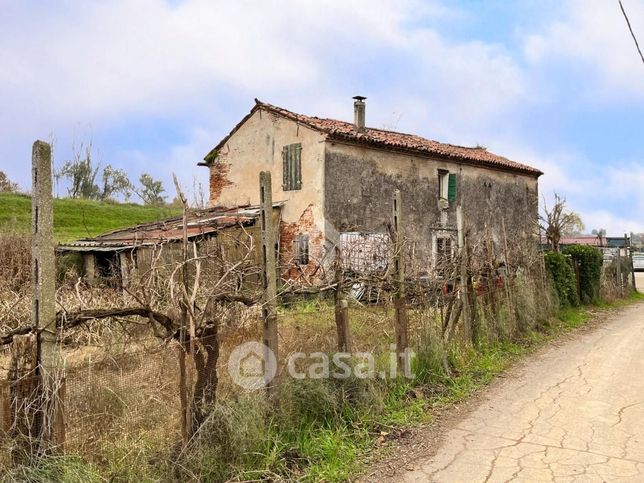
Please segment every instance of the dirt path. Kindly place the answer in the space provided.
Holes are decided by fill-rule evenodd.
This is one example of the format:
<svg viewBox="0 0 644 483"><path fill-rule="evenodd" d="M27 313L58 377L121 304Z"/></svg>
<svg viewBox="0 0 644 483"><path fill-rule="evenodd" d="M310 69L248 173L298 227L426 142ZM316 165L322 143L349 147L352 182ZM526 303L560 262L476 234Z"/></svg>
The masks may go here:
<svg viewBox="0 0 644 483"><path fill-rule="evenodd" d="M539 352L535 357L492 386L479 400L476 407L448 430L435 449L395 477L396 481L414 482L441 481L448 482L559 481L563 482L644 481L644 304L637 304L616 314L607 323L558 345Z"/></svg>

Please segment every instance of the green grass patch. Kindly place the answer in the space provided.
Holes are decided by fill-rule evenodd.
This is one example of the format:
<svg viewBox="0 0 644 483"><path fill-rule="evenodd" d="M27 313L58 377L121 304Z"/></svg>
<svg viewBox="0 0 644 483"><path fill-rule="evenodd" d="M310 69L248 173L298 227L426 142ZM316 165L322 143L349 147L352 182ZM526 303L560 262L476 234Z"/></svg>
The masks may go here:
<svg viewBox="0 0 644 483"><path fill-rule="evenodd" d="M124 204L118 203L65 198L54 200L54 231L57 242L66 242L81 238L94 236L114 229L127 227L142 223L154 221L178 215L180 211L174 208L162 207L152 207L128 203ZM21 194L1 193L0 198L0 232L14 231L20 233L29 233L31 224L31 196Z"/></svg>
<svg viewBox="0 0 644 483"><path fill-rule="evenodd" d="M561 322L565 328L572 329L580 326L588 322L592 315L588 309L584 307L578 307L574 308L566 308L559 311L558 318Z"/></svg>

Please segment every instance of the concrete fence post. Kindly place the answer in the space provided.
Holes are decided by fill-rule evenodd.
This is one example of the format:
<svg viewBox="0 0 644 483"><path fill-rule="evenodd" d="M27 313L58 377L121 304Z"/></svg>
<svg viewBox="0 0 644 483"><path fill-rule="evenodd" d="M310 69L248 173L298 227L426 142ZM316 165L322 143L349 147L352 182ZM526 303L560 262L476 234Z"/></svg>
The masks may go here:
<svg viewBox="0 0 644 483"><path fill-rule="evenodd" d="M262 171L259 176L261 215L261 245L263 292L262 308L264 355L264 370L266 387L269 398L277 402L279 387L278 337L276 308L277 304L276 236L273 221L272 186L271 173L267 171ZM276 367L269 367L271 361L275 361Z"/></svg>
<svg viewBox="0 0 644 483"><path fill-rule="evenodd" d="M36 364L35 374L39 379L39 391L40 403L35 409L40 413L37 419L40 421L39 435L41 447L38 451L49 451L61 446L64 440L64 376L60 362L60 356L56 342L57 336L55 294L55 249L53 227L52 167L51 146L43 141L35 141L32 150L32 283L33 291L32 324L36 331Z"/></svg>

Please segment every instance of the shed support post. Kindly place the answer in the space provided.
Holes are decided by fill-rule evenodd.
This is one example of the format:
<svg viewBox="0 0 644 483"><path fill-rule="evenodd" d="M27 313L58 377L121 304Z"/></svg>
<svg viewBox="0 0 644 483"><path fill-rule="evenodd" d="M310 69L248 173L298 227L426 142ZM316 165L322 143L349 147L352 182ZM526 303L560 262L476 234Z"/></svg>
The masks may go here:
<svg viewBox="0 0 644 483"><path fill-rule="evenodd" d="M261 237L263 294L262 307L264 355L263 353L265 383L268 397L276 404L278 403L279 382L278 336L276 308L277 302L276 237L273 222L272 191L271 172L264 171L259 174L261 214ZM271 361L275 361L275 367L271 367Z"/></svg>
<svg viewBox="0 0 644 483"><path fill-rule="evenodd" d="M403 226L401 192L395 189L393 199L394 271L396 291L394 299L396 345L398 373L402 372L404 376L409 376L411 372L409 353L407 308L406 304L405 281L404 232Z"/></svg>

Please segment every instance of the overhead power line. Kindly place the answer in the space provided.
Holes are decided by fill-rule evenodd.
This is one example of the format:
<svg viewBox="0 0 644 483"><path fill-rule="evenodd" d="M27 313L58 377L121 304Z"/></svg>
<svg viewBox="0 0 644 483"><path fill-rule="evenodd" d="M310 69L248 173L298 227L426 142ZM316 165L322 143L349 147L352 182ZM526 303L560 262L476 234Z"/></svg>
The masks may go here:
<svg viewBox="0 0 644 483"><path fill-rule="evenodd" d="M628 17L624 8L621 0L619 0L619 4L622 12L625 19L630 32L643 63L644 63L644 55L643 55L639 45L636 37L633 31Z"/></svg>

